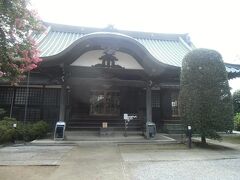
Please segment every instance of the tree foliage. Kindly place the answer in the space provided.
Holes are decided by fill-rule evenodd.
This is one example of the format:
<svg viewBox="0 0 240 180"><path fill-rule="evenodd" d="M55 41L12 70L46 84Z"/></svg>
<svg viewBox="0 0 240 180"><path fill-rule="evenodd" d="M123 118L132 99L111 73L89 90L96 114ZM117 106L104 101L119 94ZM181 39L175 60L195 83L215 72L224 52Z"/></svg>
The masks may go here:
<svg viewBox="0 0 240 180"><path fill-rule="evenodd" d="M240 113L236 113L234 117L234 128L235 130L240 131Z"/></svg>
<svg viewBox="0 0 240 180"><path fill-rule="evenodd" d="M28 0L0 0L0 79L14 83L18 82L25 76L23 76L26 71L29 71L37 67L37 65L41 60L39 57L39 53L36 46L36 42L31 38L31 33L35 32L39 32L43 30L40 20L38 19L35 11L30 10L27 8L29 4Z"/></svg>
<svg viewBox="0 0 240 180"><path fill-rule="evenodd" d="M238 90L234 92L233 95L233 101L234 113L240 113L240 90Z"/></svg>
<svg viewBox="0 0 240 180"><path fill-rule="evenodd" d="M202 138L202 142L205 143L206 141L206 137L215 139L220 138L217 132L220 131L225 131L233 128L233 115L232 100L231 96L227 77L227 73L221 55L217 52L213 50L203 49L196 49L186 55L184 59L183 59L181 75L179 101L181 118L185 125L191 125L194 133L200 134Z"/></svg>

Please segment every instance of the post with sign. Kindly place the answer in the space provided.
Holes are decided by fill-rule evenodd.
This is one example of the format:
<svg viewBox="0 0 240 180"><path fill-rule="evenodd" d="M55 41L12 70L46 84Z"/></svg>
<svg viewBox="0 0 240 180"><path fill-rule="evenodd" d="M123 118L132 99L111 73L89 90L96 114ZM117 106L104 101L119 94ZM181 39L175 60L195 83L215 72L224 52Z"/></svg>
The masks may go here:
<svg viewBox="0 0 240 180"><path fill-rule="evenodd" d="M134 119L138 117L135 115L129 115L125 113L124 112L123 117L125 125L125 129L124 136L127 137L127 131L129 122Z"/></svg>
<svg viewBox="0 0 240 180"><path fill-rule="evenodd" d="M188 140L188 146L190 150L192 146L192 138L191 140L192 136L192 128L189 124L187 128Z"/></svg>
<svg viewBox="0 0 240 180"><path fill-rule="evenodd" d="M17 126L17 124L15 122L13 125L14 130L16 130ZM14 135L13 143L17 143L16 142L17 137L15 136Z"/></svg>
<svg viewBox="0 0 240 180"><path fill-rule="evenodd" d="M125 132L124 130L124 135L126 138L127 134L127 129L129 120L128 115L129 114L124 113L123 117L124 121L125 129L124 128Z"/></svg>

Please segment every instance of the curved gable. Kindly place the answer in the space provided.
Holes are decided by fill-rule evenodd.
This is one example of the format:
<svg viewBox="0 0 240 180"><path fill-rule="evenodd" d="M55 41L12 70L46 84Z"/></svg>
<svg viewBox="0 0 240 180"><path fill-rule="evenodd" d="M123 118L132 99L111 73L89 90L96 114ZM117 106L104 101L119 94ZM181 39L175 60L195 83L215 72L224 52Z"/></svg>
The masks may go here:
<svg viewBox="0 0 240 180"><path fill-rule="evenodd" d="M102 62L100 59L101 55L102 57L104 53L104 50L91 50L93 51L89 51L83 54L74 61L71 65L72 66L76 66L89 67L94 66L98 64L101 64ZM118 59L117 60L115 63L115 65L119 66L126 69L135 69L142 70L143 68L137 61L135 58L130 55L129 54L118 51L116 51L114 56Z"/></svg>

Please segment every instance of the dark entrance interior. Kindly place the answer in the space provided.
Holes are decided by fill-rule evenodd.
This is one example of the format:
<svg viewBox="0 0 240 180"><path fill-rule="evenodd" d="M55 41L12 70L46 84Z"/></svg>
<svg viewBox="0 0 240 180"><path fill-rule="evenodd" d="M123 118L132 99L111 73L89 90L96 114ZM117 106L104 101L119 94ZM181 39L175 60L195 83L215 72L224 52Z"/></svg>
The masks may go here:
<svg viewBox="0 0 240 180"><path fill-rule="evenodd" d="M107 122L109 127L113 128L115 130L124 130L125 124L124 126L123 114L125 113L137 115L136 119L130 121L128 125L129 130L140 131L143 129L143 125L145 121L145 91L143 88L135 87L117 86L113 86L104 84L96 86L92 85L73 85L70 87L68 109L68 116L69 116L67 124L68 129L73 130L97 130L101 127L103 122Z"/></svg>

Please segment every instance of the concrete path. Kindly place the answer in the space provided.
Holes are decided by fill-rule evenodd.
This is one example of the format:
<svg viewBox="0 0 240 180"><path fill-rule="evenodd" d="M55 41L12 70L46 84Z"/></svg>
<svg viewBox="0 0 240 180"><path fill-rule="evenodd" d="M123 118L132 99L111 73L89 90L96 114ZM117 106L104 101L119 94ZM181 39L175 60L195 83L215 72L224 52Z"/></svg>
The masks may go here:
<svg viewBox="0 0 240 180"><path fill-rule="evenodd" d="M155 142L159 143L160 142L176 142L176 138L172 138L165 134L161 133L157 133L154 138L148 139L148 140L143 136L142 132L127 132L127 137L124 136L124 131L114 132L113 134L109 135L99 135L99 132L97 131L88 132L84 131L66 131L65 135L68 142L85 141L95 141L100 142L98 141L105 142L120 142L139 143L151 143ZM181 138L181 135L177 135L180 136Z"/></svg>
<svg viewBox="0 0 240 180"><path fill-rule="evenodd" d="M60 162L63 157L66 153L72 149L72 146L68 145L68 146L63 145L47 146L37 146L29 144L27 145L19 144L21 145L16 145L8 147L0 148L0 166L2 166L6 165L10 166L15 165L13 166L20 165L32 165L38 166L36 165L45 166L43 165L49 166L60 165Z"/></svg>
<svg viewBox="0 0 240 180"><path fill-rule="evenodd" d="M35 144L30 146L16 147L7 147L0 149L0 164L4 161L11 160L10 166L0 166L0 178L5 180L12 179L37 180L41 179L52 180L62 179L81 180L96 180L100 179L107 180L120 180L124 179L137 180L143 180L148 179L153 180L162 179L166 180L171 179L225 179L239 179L240 163L240 155L239 146L228 148L224 148L217 150L195 148L188 150L184 144L150 144L148 143L138 144L103 142L85 142L81 141L74 144L67 143L55 144ZM25 166L28 164L22 161L25 159L29 162L34 160L43 162L42 166ZM53 158L55 163L50 163L45 167L45 162L50 162ZM19 158L23 164L20 166ZM17 160L15 165L12 161ZM8 156L7 152L11 153ZM16 150L17 147L21 149Z"/></svg>

